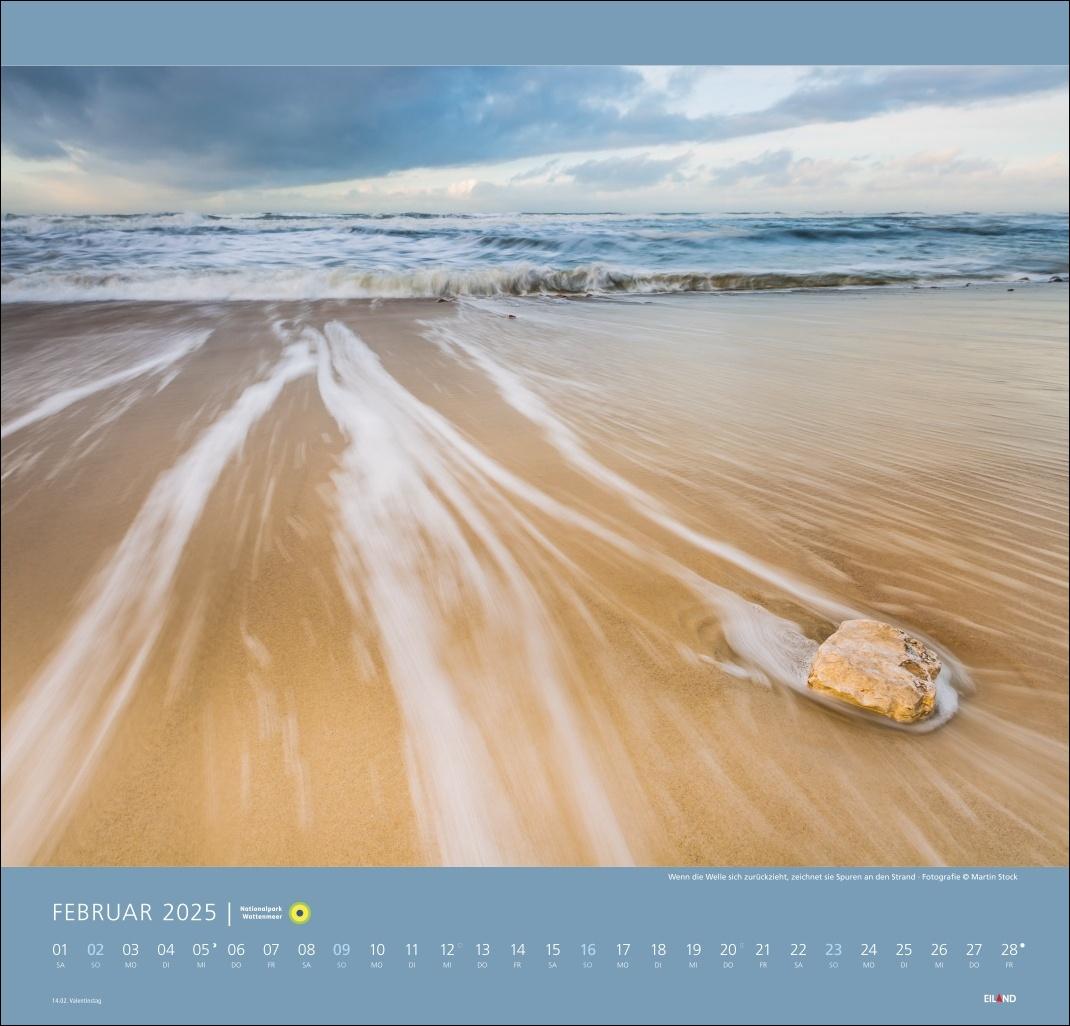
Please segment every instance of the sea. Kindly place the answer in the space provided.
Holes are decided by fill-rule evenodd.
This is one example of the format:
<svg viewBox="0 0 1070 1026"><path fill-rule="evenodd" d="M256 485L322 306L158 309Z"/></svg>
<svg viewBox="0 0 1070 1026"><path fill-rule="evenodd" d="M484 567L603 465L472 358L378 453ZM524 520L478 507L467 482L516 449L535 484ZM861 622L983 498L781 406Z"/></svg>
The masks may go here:
<svg viewBox="0 0 1070 1026"><path fill-rule="evenodd" d="M624 214L615 212L482 214L368 213L318 214L277 212L226 215L175 212L113 215L6 215L2 222L2 298L4 302L111 300L250 300L667 293L926 285L1063 277L1068 271L1068 214L916 213L790 215L774 212Z"/></svg>

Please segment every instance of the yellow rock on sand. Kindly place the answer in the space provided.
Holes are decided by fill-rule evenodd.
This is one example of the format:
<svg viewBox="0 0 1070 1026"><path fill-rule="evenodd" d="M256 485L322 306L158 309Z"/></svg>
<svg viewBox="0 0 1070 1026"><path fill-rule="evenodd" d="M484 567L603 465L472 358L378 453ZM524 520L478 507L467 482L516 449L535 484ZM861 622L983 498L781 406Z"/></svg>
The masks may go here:
<svg viewBox="0 0 1070 1026"><path fill-rule="evenodd" d="M901 723L911 723L926 719L935 709L936 680L941 668L938 657L928 646L899 628L876 620L858 619L845 621L818 649L812 661L808 677L808 688Z"/></svg>

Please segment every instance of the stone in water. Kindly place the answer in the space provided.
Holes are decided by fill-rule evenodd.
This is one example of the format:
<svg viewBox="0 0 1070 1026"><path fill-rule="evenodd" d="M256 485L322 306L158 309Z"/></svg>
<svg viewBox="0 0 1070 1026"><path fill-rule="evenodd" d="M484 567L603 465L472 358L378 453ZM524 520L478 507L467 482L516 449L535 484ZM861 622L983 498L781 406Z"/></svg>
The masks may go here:
<svg viewBox="0 0 1070 1026"><path fill-rule="evenodd" d="M936 680L941 668L938 656L923 642L897 627L875 620L857 619L845 621L818 649L810 666L808 685L810 689L901 723L913 723L925 719L935 710Z"/></svg>

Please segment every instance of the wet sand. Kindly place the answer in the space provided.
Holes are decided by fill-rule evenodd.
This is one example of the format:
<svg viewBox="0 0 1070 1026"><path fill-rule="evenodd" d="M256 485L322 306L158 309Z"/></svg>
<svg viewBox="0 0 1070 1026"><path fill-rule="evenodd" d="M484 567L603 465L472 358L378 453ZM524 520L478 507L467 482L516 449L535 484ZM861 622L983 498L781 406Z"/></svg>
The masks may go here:
<svg viewBox="0 0 1070 1026"><path fill-rule="evenodd" d="M587 300L24 304L3 306L3 860L6 865L812 864L1067 864L1067 287L1032 286ZM936 730L909 733L828 709L799 687L809 653L844 617L862 614L892 621L930 638L951 668L959 709Z"/></svg>

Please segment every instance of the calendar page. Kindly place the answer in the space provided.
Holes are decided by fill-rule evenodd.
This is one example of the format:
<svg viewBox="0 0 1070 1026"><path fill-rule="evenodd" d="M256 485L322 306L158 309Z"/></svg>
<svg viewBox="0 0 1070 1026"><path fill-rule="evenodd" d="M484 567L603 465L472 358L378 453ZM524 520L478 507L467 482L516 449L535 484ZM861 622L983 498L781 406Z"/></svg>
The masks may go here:
<svg viewBox="0 0 1070 1026"><path fill-rule="evenodd" d="M1068 10L1066 4L843 3L76 3L11 1L3 5L2 158L2 824L4 1023L1067 1023L1067 657Z"/></svg>

